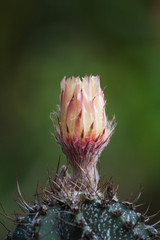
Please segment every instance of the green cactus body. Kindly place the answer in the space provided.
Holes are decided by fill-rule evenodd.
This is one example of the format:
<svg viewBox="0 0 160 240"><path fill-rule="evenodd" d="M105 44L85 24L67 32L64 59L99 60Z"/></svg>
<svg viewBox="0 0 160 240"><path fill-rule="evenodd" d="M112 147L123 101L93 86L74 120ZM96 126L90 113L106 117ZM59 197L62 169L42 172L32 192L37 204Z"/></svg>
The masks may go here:
<svg viewBox="0 0 160 240"><path fill-rule="evenodd" d="M146 225L140 221L140 213L136 213L134 210L127 208L124 204L117 202L111 202L104 205L104 200L86 200L79 204L77 208L72 208L62 203L57 203L53 206L47 206L45 214L41 215L39 211L33 215L26 217L22 223L18 225L13 235L13 240L33 240L31 239L59 240L63 239L68 240L78 240L82 239L105 240L145 240L156 239L156 235L159 234L157 230L151 227ZM151 229L154 234L154 239L151 235Z"/></svg>

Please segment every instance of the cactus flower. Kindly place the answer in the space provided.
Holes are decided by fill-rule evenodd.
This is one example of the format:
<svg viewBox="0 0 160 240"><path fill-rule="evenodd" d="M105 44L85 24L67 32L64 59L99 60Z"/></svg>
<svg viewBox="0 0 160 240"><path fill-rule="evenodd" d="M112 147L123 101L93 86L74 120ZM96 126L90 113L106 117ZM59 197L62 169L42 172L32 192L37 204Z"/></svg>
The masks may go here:
<svg viewBox="0 0 160 240"><path fill-rule="evenodd" d="M69 162L72 167L74 178L77 178L80 173L84 172L89 176L91 172L95 175L97 176L95 168L98 159L100 154L104 148L108 143L114 128L112 126L112 122L108 122L105 112L105 103L104 94L100 86L100 80L99 76L85 76L82 80L78 77L76 78L74 77L66 79L64 78L61 83L60 106L58 120L58 126L55 126L56 132L56 138L57 142L61 145L63 151L67 157ZM99 180L97 178L96 182Z"/></svg>

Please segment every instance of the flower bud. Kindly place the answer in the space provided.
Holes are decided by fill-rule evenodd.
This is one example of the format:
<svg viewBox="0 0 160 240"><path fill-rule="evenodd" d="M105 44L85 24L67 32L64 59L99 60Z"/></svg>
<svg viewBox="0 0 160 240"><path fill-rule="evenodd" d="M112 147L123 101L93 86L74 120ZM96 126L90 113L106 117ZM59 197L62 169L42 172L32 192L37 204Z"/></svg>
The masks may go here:
<svg viewBox="0 0 160 240"><path fill-rule="evenodd" d="M58 120L58 126L55 126L56 132L56 138L57 142L61 145L63 151L67 157L69 162L72 167L73 174L73 178L77 178L80 173L86 173L89 177L94 174L94 182L98 182L98 174L96 168L96 164L100 154L104 148L108 143L114 128L112 126L112 122L108 122L105 112L105 101L103 92L100 86L100 80L99 76L85 76L81 81L79 77L75 78L76 77L68 78L67 80L64 78L61 83L60 106Z"/></svg>

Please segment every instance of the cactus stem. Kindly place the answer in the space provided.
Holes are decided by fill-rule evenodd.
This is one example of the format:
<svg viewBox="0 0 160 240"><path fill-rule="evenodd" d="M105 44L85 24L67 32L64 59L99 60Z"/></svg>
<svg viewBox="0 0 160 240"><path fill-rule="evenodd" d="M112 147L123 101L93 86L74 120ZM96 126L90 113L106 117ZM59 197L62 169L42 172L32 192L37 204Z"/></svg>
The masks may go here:
<svg viewBox="0 0 160 240"><path fill-rule="evenodd" d="M160 223L159 221L150 226L145 224L150 218L134 211L136 201L130 202L124 201L122 202L118 201L117 197L118 185L115 189L112 178L106 183L99 184L99 188L92 193L85 183L83 187L78 184L78 181L74 181L70 177L68 170L65 166L62 166L60 173L55 172L55 177L52 179L48 170L48 186L41 188L42 192L38 193L38 189L36 189L35 200L34 204L31 207L24 199L20 190L19 183L17 186L20 203L26 212L23 217L17 217L13 220L17 225L16 231L11 234L8 230L8 235L7 240L33 240L44 239L89 240L100 240L104 239L109 240L119 239L122 233L124 235L121 239L126 240L130 239L133 240L145 240L158 239L159 235L159 230L153 228ZM99 189L103 189L104 194L100 194ZM158 212L149 217L154 217L160 212ZM138 198L139 200L140 194L139 193ZM116 234L116 238L113 236Z"/></svg>

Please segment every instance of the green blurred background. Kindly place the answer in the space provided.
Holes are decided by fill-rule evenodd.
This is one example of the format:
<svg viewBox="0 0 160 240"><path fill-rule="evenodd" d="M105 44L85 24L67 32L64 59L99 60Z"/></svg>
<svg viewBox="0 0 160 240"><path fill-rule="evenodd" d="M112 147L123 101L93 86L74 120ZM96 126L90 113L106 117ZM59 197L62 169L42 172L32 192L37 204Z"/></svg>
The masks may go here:
<svg viewBox="0 0 160 240"><path fill-rule="evenodd" d="M0 172L0 201L8 213L21 212L16 203L16 177L18 177L21 190L27 201L31 200L36 188L36 184L45 185L47 178L47 166L52 170L56 165L60 154L62 158L62 164L66 159L50 133L53 129L52 123L49 117L51 111L55 111L59 103L60 81L65 76L83 76L89 74L100 75L102 89L106 86L105 93L107 100L107 114L110 120L115 114L118 125L110 143L101 156L101 165L102 173L108 180L112 175L116 185L119 181L119 197L126 200L132 192L134 197L138 194L140 185L144 187L142 198L139 202L146 203L140 210L145 210L151 201L149 215L159 210L160 194L160 148L159 144L160 134L160 13L160 5L159 0L155 1L128 0L110 1L106 0L98 1L76 1L72 0L66 1L43 0L39 1L32 0L22 1L17 0L13 1L9 0L1 3L0 17L1 33L0 42L1 52L1 86L0 90L1 102L1 115L0 122L1 130L0 159L1 163ZM12 230L13 225L1 216L0 219ZM0 226L1 239L3 239L6 232L4 228Z"/></svg>

